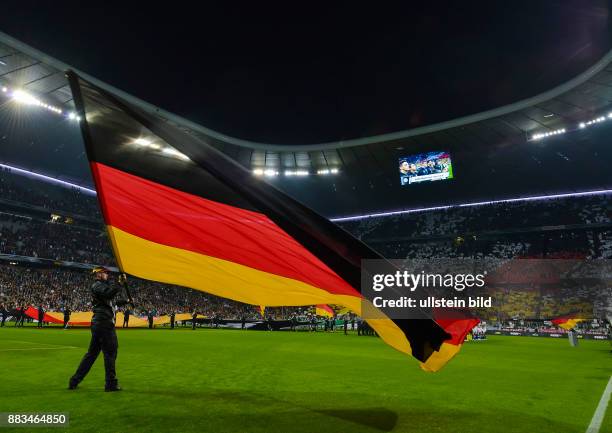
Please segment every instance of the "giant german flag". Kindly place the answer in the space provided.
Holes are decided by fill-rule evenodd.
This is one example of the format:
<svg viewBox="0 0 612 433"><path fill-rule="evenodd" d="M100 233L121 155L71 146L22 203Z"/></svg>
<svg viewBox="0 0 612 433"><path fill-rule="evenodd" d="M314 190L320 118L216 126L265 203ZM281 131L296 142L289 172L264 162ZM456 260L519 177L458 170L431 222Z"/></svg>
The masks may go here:
<svg viewBox="0 0 612 433"><path fill-rule="evenodd" d="M77 109L82 118L81 127L101 207L117 261L122 271L146 279L184 286L254 305L279 306L329 304L344 306L359 314L362 310L362 297L360 293L360 272L362 259L382 259L378 254L329 221L258 178L215 147L223 144L212 137L197 137L71 73L67 72ZM457 352L465 334L476 323L472 320L453 321L442 326L432 319L430 311L420 311L421 318L406 320L392 320L383 315L369 323L386 343L418 359L426 370L437 371Z"/></svg>

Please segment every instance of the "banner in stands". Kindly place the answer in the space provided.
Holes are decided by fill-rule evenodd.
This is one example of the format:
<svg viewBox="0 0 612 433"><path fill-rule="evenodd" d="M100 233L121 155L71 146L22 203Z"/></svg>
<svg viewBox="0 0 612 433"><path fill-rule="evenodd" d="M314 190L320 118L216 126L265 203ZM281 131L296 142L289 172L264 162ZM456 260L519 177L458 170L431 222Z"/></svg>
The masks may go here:
<svg viewBox="0 0 612 433"><path fill-rule="evenodd" d="M292 320L245 320L244 325L244 329L255 330L272 330L276 331L285 330L292 330ZM229 328L238 329L242 328L242 320L228 320L220 319L216 321L210 318L205 318L203 319L197 319L197 323L204 326L223 328ZM300 329L313 326L310 322L302 321L298 321L294 323L293 329Z"/></svg>
<svg viewBox="0 0 612 433"><path fill-rule="evenodd" d="M292 324L291 320L272 320L268 321L260 320L245 320L245 329L256 330L288 330L292 329ZM223 328L233 328L238 329L242 328L242 320L237 320L213 319L199 314L196 319L197 323L204 326ZM72 312L68 324L71 326L91 326L92 312ZM129 315L129 328L144 328L149 326L148 320L146 316ZM63 312L44 312L44 322L63 325ZM153 320L153 325L157 326L170 324L170 315L164 315L162 316L155 316ZM189 322L193 321L191 313L180 313L175 315L175 322L187 321ZM26 310L26 315L36 321L38 320L38 310L30 305ZM124 316L122 312L117 312L116 317L116 327L123 327L124 320ZM294 322L295 329L311 326L310 322Z"/></svg>
<svg viewBox="0 0 612 433"><path fill-rule="evenodd" d="M567 338L567 333L561 332L537 332L533 331L513 330L486 330L488 335L522 336L538 337L559 338ZM578 339L601 340L608 340L609 336L606 334L603 333L599 334L578 334L577 337Z"/></svg>
<svg viewBox="0 0 612 433"><path fill-rule="evenodd" d="M71 312L68 324L71 326L91 326L92 312ZM63 312L44 312L44 322L58 324L64 324L63 320L64 316ZM131 315L129 317L129 328L144 327L148 327L148 321L146 317ZM162 316L155 316L153 320L153 325L162 325L170 323L170 316L164 315ZM31 306L26 309L26 315L34 320L38 320L38 310ZM188 313L182 313L175 316L175 321L191 320L192 316ZM124 320L123 312L116 313L116 327L122 327Z"/></svg>

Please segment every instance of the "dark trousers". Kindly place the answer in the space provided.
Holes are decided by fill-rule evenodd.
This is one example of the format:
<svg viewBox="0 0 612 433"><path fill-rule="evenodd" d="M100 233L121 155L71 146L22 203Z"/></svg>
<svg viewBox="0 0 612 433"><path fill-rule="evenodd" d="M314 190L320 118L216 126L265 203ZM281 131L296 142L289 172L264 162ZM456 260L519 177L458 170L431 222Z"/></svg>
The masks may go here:
<svg viewBox="0 0 612 433"><path fill-rule="evenodd" d="M43 328L43 324L44 316L39 315L38 318L38 322L37 327L41 328L42 326Z"/></svg>
<svg viewBox="0 0 612 433"><path fill-rule="evenodd" d="M124 315L124 319L122 327L125 328L129 327L129 317L128 315Z"/></svg>
<svg viewBox="0 0 612 433"><path fill-rule="evenodd" d="M81 382L86 376L99 355L101 350L103 354L104 360L106 387L117 385L115 366L115 361L117 356L118 346L118 341L114 328L91 328L92 336L88 350L84 356L75 374L72 376L71 381L77 383Z"/></svg>
<svg viewBox="0 0 612 433"><path fill-rule="evenodd" d="M170 323L171 325L171 329L174 329L175 325L175 320L173 319L172 318Z"/></svg>
<svg viewBox="0 0 612 433"><path fill-rule="evenodd" d="M5 324L7 313L5 312L1 312L3 313L0 313L2 316L1 324L0 326L3 327L5 326Z"/></svg>
<svg viewBox="0 0 612 433"><path fill-rule="evenodd" d="M68 325L69 320L69 316L64 316L63 322L63 326L65 329Z"/></svg>

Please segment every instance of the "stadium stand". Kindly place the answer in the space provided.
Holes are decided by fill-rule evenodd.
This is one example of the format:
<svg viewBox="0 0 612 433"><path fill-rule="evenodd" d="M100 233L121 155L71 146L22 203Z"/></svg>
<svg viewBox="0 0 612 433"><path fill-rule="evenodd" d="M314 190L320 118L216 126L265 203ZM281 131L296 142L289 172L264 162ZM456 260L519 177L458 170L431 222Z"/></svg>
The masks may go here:
<svg viewBox="0 0 612 433"><path fill-rule="evenodd" d="M386 257L396 259L466 258L485 259L540 258L577 258L596 259L609 258L612 251L610 208L606 195L497 204L423 212L340 223L342 227L381 251ZM72 189L40 181L4 170L1 174L2 200L11 197L8 211L0 212L0 253L5 259L0 266L0 293L11 306L28 305L43 305L45 309L60 311L67 307L74 311L87 311L90 301L87 289L90 279L87 273L64 262L75 262L87 265L115 265L95 197ZM496 308L482 311L484 319L497 323L512 320L543 319L574 311L587 311L593 315L592 290L548 286L519 290L501 289L491 294L497 301ZM141 311L154 311L158 313L198 311L202 315L227 319L261 318L258 307L250 306L183 288L134 279L135 299ZM287 319L306 310L287 308L267 309L267 314L278 319ZM55 262L63 262L64 266L43 266L35 259L50 259ZM27 263L17 260L18 256L28 257Z"/></svg>
<svg viewBox="0 0 612 433"><path fill-rule="evenodd" d="M610 220L609 179L612 84L612 51L585 72L544 93L504 106L461 118L378 136L299 146L250 142L221 134L152 105L77 70L81 76L148 112L206 141L252 172L328 217L420 206L456 205L429 211L338 221L338 224L386 257L416 260L439 258L500 259L533 258L602 260L612 258L612 225ZM67 188L12 172L8 165L0 165L0 254L5 272L2 291L12 303L28 302L55 305L69 301L74 308L84 308L82 273L95 264L115 265L95 196L79 188ZM32 111L19 129L8 125L0 151L0 159L6 163L26 167L91 188L91 173L84 153L72 96L64 71L74 68L0 32L0 52L7 61L3 97L9 99L12 89L22 89L51 105L65 108L60 116L46 110ZM498 321L550 317L565 310L559 308L560 296L568 308L587 309L581 287L574 287L571 293L563 293L564 288L534 287L526 291L499 294L504 300L491 315ZM245 306L200 294L183 295L185 289L138 281L142 304L161 310L210 307L208 313L238 316ZM423 151L450 151L458 175L451 181L425 183L413 188L400 186L397 159ZM601 190L600 194L466 206L456 204L560 192ZM50 299L35 297L27 276L38 272L58 283ZM308 176L295 176L299 170Z"/></svg>

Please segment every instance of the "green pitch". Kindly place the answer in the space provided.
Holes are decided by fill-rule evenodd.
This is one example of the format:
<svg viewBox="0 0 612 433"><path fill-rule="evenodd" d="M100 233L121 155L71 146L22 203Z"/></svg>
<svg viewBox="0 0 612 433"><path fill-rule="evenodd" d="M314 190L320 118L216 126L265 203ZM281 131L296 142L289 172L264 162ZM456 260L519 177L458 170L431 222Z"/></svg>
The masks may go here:
<svg viewBox="0 0 612 433"><path fill-rule="evenodd" d="M460 354L442 372L430 374L420 371L415 361L389 348L377 338L324 334L197 329L119 331L118 376L124 391L117 393L103 393L103 361L101 356L77 391L67 391L67 383L89 343L89 330L0 328L0 412L20 411L69 412L71 432L334 432L422 432L475 433L496 432L572 433L585 432L612 371L612 357L608 342L581 341L578 348L569 347L567 340L520 337L491 337L487 342L467 342ZM608 413L600 432L612 432L612 415Z"/></svg>

